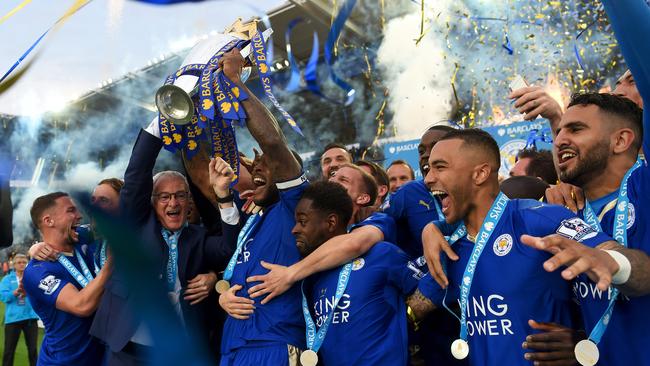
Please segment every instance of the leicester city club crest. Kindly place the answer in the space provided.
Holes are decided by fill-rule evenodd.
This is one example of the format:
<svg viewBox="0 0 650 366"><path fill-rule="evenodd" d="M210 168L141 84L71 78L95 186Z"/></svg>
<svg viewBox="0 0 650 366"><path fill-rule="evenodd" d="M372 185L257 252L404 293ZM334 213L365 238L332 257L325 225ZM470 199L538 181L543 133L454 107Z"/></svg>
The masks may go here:
<svg viewBox="0 0 650 366"><path fill-rule="evenodd" d="M352 263L352 270L355 271L361 269L365 264L365 260L362 258L356 258Z"/></svg>
<svg viewBox="0 0 650 366"><path fill-rule="evenodd" d="M493 248L494 253L498 256L504 256L508 254L512 248L513 244L513 239L511 235L507 234L503 234L494 241Z"/></svg>

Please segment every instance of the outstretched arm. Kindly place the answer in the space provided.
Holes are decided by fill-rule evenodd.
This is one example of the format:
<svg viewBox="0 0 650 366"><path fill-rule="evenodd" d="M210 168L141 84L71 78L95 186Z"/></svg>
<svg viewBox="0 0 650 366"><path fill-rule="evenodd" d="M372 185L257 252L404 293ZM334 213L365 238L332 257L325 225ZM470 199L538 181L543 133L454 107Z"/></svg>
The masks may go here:
<svg viewBox="0 0 650 366"><path fill-rule="evenodd" d="M565 280L571 280L582 273L587 274L591 280L595 282L601 291L606 291L610 285L616 286L624 294L630 296L640 296L650 293L650 258L642 251L626 248L614 241L608 241L601 244L595 249L570 239L556 234L541 238L523 235L521 239L522 243L537 249L546 251L554 255L544 263L545 270L552 272L563 266L568 266L560 273ZM612 283L613 278L615 282L620 272L627 269L629 276L620 283ZM616 258L605 250L615 251L623 255L629 263L615 259Z"/></svg>
<svg viewBox="0 0 650 366"><path fill-rule="evenodd" d="M617 245L602 249L612 250L620 253L625 256L629 262L630 269L630 273L629 277L625 283L619 285L615 285L622 293L628 296L642 296L650 293L650 257L644 252L639 250L627 248L617 244Z"/></svg>
<svg viewBox="0 0 650 366"><path fill-rule="evenodd" d="M247 282L262 282L248 289L250 297L254 298L268 294L262 301L263 305L288 290L296 282L304 279L313 274L340 266L365 253L375 244L384 238L382 231L377 227L369 225L355 229L350 233L337 236L328 240L309 255L300 261L288 267L262 262L263 266L271 271L268 274L248 277Z"/></svg>
<svg viewBox="0 0 650 366"><path fill-rule="evenodd" d="M296 178L301 173L301 168L298 162L294 157L280 128L277 122L271 113L244 84L240 78L244 60L238 49L234 48L231 52L224 54L219 63L225 75L240 88L245 91L250 97L242 103L247 115L247 127L260 146L263 152L271 157L270 162L276 183L289 180Z"/></svg>

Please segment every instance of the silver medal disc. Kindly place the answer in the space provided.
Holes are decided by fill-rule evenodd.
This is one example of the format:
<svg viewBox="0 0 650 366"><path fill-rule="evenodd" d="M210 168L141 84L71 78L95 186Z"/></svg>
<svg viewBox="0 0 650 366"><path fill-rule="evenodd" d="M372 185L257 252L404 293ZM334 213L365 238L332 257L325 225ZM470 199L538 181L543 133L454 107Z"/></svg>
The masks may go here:
<svg viewBox="0 0 650 366"><path fill-rule="evenodd" d="M576 359L581 365L586 366L594 366L598 362L599 356L599 351L596 344L589 339L585 339L577 343L574 350Z"/></svg>
<svg viewBox="0 0 650 366"><path fill-rule="evenodd" d="M318 362L318 357L317 353L310 349L307 350L301 353L300 357L300 361L302 366L316 366Z"/></svg>
<svg viewBox="0 0 650 366"><path fill-rule="evenodd" d="M464 359L468 356L469 352L469 348L468 344L465 340L461 339L457 339L452 343L451 348L451 352L454 358L460 360Z"/></svg>

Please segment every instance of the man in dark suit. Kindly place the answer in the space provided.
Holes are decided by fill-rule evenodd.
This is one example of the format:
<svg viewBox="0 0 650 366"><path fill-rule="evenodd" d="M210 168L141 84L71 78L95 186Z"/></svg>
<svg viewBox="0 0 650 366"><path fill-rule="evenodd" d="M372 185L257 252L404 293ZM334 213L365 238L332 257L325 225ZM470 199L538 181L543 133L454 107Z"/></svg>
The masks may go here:
<svg viewBox="0 0 650 366"><path fill-rule="evenodd" d="M225 241L222 237L209 235L203 227L187 224L189 206L189 189L187 181L181 173L169 171L159 173L152 179L152 171L162 145L156 120L145 131L141 131L136 141L125 175L125 183L120 195L121 216L138 229L140 249L147 255L142 259L153 263L160 286L165 286L172 305L185 328L194 338L207 345L209 324L208 317L209 307L215 305L208 296L214 287L216 280L215 272L223 269L235 249L226 243L236 242L239 226L239 213L233 205L229 187L234 172L222 159L210 161L210 182L220 202L219 207L223 222L223 236L232 236L231 240ZM130 287L133 279L127 275L133 271L121 267L117 259L116 267L112 277L107 283L105 292L96 314L90 333L107 343L108 365L139 365L147 363L153 344L149 326L142 321L134 307L135 289ZM115 256L119 257L119 243L112 243L115 248ZM179 319L157 319L163 322L170 321L174 322Z"/></svg>

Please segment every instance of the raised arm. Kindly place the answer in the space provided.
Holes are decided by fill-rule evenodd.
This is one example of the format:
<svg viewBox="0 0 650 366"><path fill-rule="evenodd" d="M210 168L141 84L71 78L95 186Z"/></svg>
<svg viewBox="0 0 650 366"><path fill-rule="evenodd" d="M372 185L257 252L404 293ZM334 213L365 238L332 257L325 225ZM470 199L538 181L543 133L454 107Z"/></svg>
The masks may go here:
<svg viewBox="0 0 650 366"><path fill-rule="evenodd" d="M146 220L152 209L151 202L151 197L153 188L152 173L156 160L162 146L162 141L157 137L141 129L134 145L131 156L125 174L124 185L120 193L120 206L123 213L137 224L141 224Z"/></svg>
<svg viewBox="0 0 650 366"><path fill-rule="evenodd" d="M650 6L643 0L601 0L604 6L626 62L634 78L637 88L644 102L644 106L650 106L650 62L650 45L647 41L647 37L650 32ZM650 113L644 112L644 151L648 152L648 143L650 143Z"/></svg>
<svg viewBox="0 0 650 366"><path fill-rule="evenodd" d="M238 49L234 48L231 52L225 54L220 61L219 64L225 75L240 88L246 92L250 97L242 103L247 115L247 127L260 146L263 152L271 157L271 161L274 177L277 182L287 181L297 177L301 173L301 168L298 162L294 157L280 128L276 120L272 114L246 86L242 81L240 77L244 61Z"/></svg>

